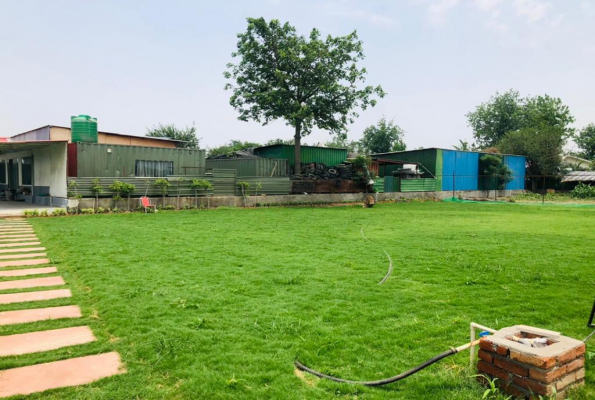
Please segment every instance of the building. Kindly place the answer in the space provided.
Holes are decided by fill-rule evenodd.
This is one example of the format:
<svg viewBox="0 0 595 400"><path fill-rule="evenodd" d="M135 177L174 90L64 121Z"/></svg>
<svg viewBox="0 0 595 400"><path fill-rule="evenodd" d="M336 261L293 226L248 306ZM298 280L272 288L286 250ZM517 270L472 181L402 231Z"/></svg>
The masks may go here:
<svg viewBox="0 0 595 400"><path fill-rule="evenodd" d="M571 155L564 155L562 158L562 163L564 167L572 169L577 169L575 168L584 169L589 169L591 165L591 161L590 161L586 159Z"/></svg>
<svg viewBox="0 0 595 400"><path fill-rule="evenodd" d="M149 138L123 134L97 131L97 120L87 116L71 117L71 128L49 125L12 136L0 142L0 190L7 200L17 200L44 205L65 205L68 194L68 177L160 177L170 175L204 172L205 164L205 150L178 148L179 141L161 138Z"/></svg>
<svg viewBox="0 0 595 400"><path fill-rule="evenodd" d="M493 189L486 178L482 174L480 168L480 158L487 153L433 148L387 153L371 154L372 158L378 163L378 176L384 178L386 191L476 191ZM525 170L526 160L525 156L509 155L501 155L504 163L512 170L512 180L505 185L504 190L525 190ZM408 170L412 172L409 176L399 177Z"/></svg>

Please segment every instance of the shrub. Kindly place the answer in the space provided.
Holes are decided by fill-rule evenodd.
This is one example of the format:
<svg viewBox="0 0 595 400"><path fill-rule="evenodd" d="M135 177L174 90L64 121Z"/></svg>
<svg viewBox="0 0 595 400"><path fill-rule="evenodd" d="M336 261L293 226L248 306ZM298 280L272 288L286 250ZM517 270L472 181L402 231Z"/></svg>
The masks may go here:
<svg viewBox="0 0 595 400"><path fill-rule="evenodd" d="M42 210L39 215L42 217L47 217L48 215L48 211L46 210Z"/></svg>
<svg viewBox="0 0 595 400"><path fill-rule="evenodd" d="M76 199L81 199L82 195L78 193L78 183L73 180L68 182L68 191L67 195L69 198Z"/></svg>
<svg viewBox="0 0 595 400"><path fill-rule="evenodd" d="M177 209L172 205L167 205L163 207L160 209L167 211L172 211Z"/></svg>
<svg viewBox="0 0 595 400"><path fill-rule="evenodd" d="M120 213L123 211L120 208L116 207L114 207L111 211L114 213Z"/></svg>
<svg viewBox="0 0 595 400"><path fill-rule="evenodd" d="M579 182L579 183L570 193L572 198L579 199L595 199L595 186L588 185L581 182Z"/></svg>
<svg viewBox="0 0 595 400"><path fill-rule="evenodd" d="M24 216L27 217L36 217L40 215L39 211L37 209L35 210L25 210L23 213Z"/></svg>
<svg viewBox="0 0 595 400"><path fill-rule="evenodd" d="M81 213L84 214L94 214L95 212L96 211L92 208L83 208L85 209L81 209Z"/></svg>
<svg viewBox="0 0 595 400"><path fill-rule="evenodd" d="M240 188L242 196L245 197L248 195L248 191L250 187L250 183L243 181L239 181L238 183L237 181L237 186Z"/></svg>
<svg viewBox="0 0 595 400"><path fill-rule="evenodd" d="M63 216L67 215L67 211L64 209L59 208L54 210L53 209L52 216Z"/></svg>

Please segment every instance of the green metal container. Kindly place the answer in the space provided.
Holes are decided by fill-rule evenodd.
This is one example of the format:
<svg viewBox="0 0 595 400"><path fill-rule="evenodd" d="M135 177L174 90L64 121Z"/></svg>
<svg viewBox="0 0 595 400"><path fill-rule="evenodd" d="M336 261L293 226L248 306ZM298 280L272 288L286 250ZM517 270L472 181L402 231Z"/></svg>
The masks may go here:
<svg viewBox="0 0 595 400"><path fill-rule="evenodd" d="M84 142L85 143L98 143L98 138L97 119L91 117L87 115L80 115L78 116L71 116L71 141L74 143Z"/></svg>
<svg viewBox="0 0 595 400"><path fill-rule="evenodd" d="M301 146L301 163L322 163L328 166L334 166L343 163L347 158L348 153L347 149L328 148L311 146ZM295 147L292 145L271 145L254 149L254 153L259 156L264 158L283 159L288 159L290 168L293 168L295 164Z"/></svg>

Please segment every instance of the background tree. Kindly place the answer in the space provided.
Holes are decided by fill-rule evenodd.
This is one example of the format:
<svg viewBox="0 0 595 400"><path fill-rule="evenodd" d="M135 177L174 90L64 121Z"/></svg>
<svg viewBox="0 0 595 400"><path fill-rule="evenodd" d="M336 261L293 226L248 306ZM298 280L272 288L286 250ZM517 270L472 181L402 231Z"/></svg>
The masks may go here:
<svg viewBox="0 0 595 400"><path fill-rule="evenodd" d="M474 145L469 143L468 141L459 139L459 144L457 145L453 145L453 149L461 151L471 151L476 150L475 146Z"/></svg>
<svg viewBox="0 0 595 400"><path fill-rule="evenodd" d="M562 163L562 151L565 143L564 134L561 127L554 127L546 126L539 128L525 128L512 132L507 133L498 144L499 150L503 153L522 155L527 156L527 175L531 177L532 185L532 190L535 191L541 175L555 175L559 174Z"/></svg>
<svg viewBox="0 0 595 400"><path fill-rule="evenodd" d="M479 159L479 164L482 177L487 183L486 187L496 190L501 190L505 188L506 183L510 182L513 178L511 169L504 164L502 156L498 155L486 154Z"/></svg>
<svg viewBox="0 0 595 400"><path fill-rule="evenodd" d="M301 174L301 138L311 132L314 126L334 134L345 132L348 125L359 115L353 110L375 105L374 94L383 98L385 94L381 87L366 86L360 89L359 84L365 81L366 70L357 66L358 61L364 58L362 43L358 38L355 31L348 35L335 37L329 35L323 40L318 29L313 29L307 38L296 33L296 29L287 23L282 25L278 20L272 20L268 23L262 18L249 18L247 31L238 35L237 51L231 55L240 59L238 64L228 64L228 70L224 74L227 79L233 80L234 84L228 83L225 88L233 91L229 102L240 114L238 118L243 121L254 120L265 125L274 120L281 119L294 128L295 152L295 174Z"/></svg>
<svg viewBox="0 0 595 400"><path fill-rule="evenodd" d="M234 152L262 146L260 143L246 141L236 140L232 140L227 144L209 149L208 154L209 158L225 155L230 155Z"/></svg>
<svg viewBox="0 0 595 400"><path fill-rule="evenodd" d="M362 141L363 148L369 153L382 153L394 151L402 151L407 149L403 139L405 131L397 125L395 124L393 120L387 122L386 118L383 117L377 124L370 126L364 130Z"/></svg>
<svg viewBox="0 0 595 400"><path fill-rule="evenodd" d="M580 150L579 155L581 157L590 160L595 160L595 124L589 124L584 128L575 136L574 140Z"/></svg>
<svg viewBox="0 0 595 400"><path fill-rule="evenodd" d="M348 140L347 135L336 135L330 140L325 143L326 147L333 148L347 149L351 153L358 153L363 152L362 145L360 141Z"/></svg>
<svg viewBox="0 0 595 400"><path fill-rule="evenodd" d="M182 141L176 143L176 146L180 148L198 148L200 139L196 135L196 127L194 126L182 128L178 128L173 124L165 125L159 124L147 130L146 137L167 138Z"/></svg>
<svg viewBox="0 0 595 400"><path fill-rule="evenodd" d="M496 93L489 101L478 106L476 110L467 114L468 123L480 148L494 147L507 133L526 128L537 128L548 127L559 128L562 136L569 136L574 132L570 125L575 121L569 110L559 98L554 98L547 95L521 98L518 91L511 90L503 94Z"/></svg>

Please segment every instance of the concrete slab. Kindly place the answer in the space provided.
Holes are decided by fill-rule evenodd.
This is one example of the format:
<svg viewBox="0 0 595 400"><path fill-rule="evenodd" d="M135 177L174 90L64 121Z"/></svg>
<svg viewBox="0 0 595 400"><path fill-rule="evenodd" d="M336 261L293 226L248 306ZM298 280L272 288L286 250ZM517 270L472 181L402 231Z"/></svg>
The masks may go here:
<svg viewBox="0 0 595 400"><path fill-rule="evenodd" d="M0 233L4 234L15 233L32 233L34 232L33 228L0 228Z"/></svg>
<svg viewBox="0 0 595 400"><path fill-rule="evenodd" d="M38 287L45 287L54 286L65 285L63 278L59 276L54 277L38 278L29 279L15 280L10 281L0 282L0 290L21 289L26 289Z"/></svg>
<svg viewBox="0 0 595 400"><path fill-rule="evenodd" d="M18 395L26 395L51 389L87 384L109 376L125 373L125 370L120 360L119 354L114 352L97 355L75 358L54 362L11 369L0 372L0 397L8 397Z"/></svg>
<svg viewBox="0 0 595 400"><path fill-rule="evenodd" d="M0 238L0 243L15 242L25 242L33 240L37 240L38 239L34 236L36 235L30 235L33 237L29 237L11 238Z"/></svg>
<svg viewBox="0 0 595 400"><path fill-rule="evenodd" d="M47 249L44 247L31 247L29 248L25 248L5 249L0 249L0 254L15 253L24 253L31 252L44 251Z"/></svg>
<svg viewBox="0 0 595 400"><path fill-rule="evenodd" d="M21 293L5 294L0 294L0 304L9 304L23 302L40 301L56 299L61 298L68 298L72 297L72 292L68 289L58 289L56 290L38 291Z"/></svg>
<svg viewBox="0 0 595 400"><path fill-rule="evenodd" d="M49 264L50 260L46 258L41 258L43 259L20 260L8 261L4 261L0 262L0 268L18 266L40 265L45 264Z"/></svg>
<svg viewBox="0 0 595 400"><path fill-rule="evenodd" d="M42 244L38 241L34 241L36 242L32 242L12 243L0 243L0 248L13 247L17 247L22 246L20 247L27 246L36 246Z"/></svg>
<svg viewBox="0 0 595 400"><path fill-rule="evenodd" d="M4 312L0 312L0 326L25 323L68 318L80 318L82 315L80 308L77 306L64 306L60 307L53 307L37 309L21 310L10 311Z"/></svg>
<svg viewBox="0 0 595 400"><path fill-rule="evenodd" d="M96 340L90 328L86 326L75 327L33 332L6 336L0 336L0 357L21 355L53 350L65 347L83 344L92 342Z"/></svg>
<svg viewBox="0 0 595 400"><path fill-rule="evenodd" d="M12 277L23 276L34 275L54 273L58 271L56 267L43 267L41 268L23 269L3 271L0 271L0 277Z"/></svg>
<svg viewBox="0 0 595 400"><path fill-rule="evenodd" d="M43 257L47 256L47 253L27 253L23 254L18 254L0 255L0 260L13 259L33 258L36 257Z"/></svg>

